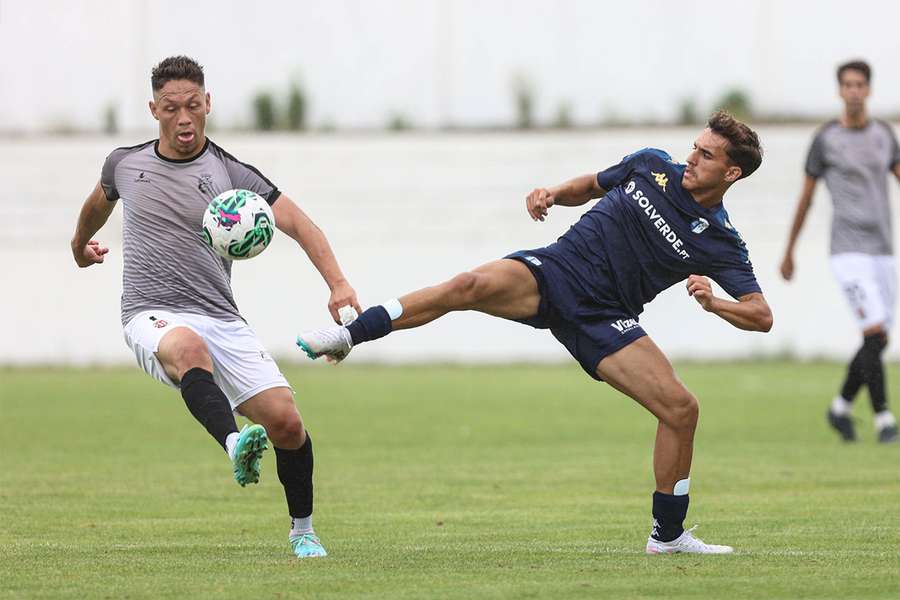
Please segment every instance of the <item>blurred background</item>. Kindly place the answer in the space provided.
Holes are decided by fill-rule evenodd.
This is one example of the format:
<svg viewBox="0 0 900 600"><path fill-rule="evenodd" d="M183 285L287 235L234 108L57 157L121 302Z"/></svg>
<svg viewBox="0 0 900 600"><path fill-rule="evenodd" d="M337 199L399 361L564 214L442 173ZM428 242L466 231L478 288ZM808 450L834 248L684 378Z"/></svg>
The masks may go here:
<svg viewBox="0 0 900 600"><path fill-rule="evenodd" d="M787 285L776 273L803 175L805 155L816 127L840 112L834 68L846 59L863 58L873 66L871 115L893 121L900 115L899 39L894 32L900 5L864 0L852 4L834 1L757 2L635 0L631 2L456 0L338 0L313 2L31 1L0 0L0 173L9 193L0 241L10 254L0 285L0 364L114 364L134 361L120 337L121 206L97 238L112 248L106 264L79 271L71 258L68 244L81 203L98 179L104 157L114 148L155 138L156 128L148 110L150 68L167 55L188 54L204 65L213 107L207 134L237 157L257 167L303 207L324 230L364 306L437 282L514 250L549 244L584 210L555 208L546 223L533 223L524 212L524 196L532 189L605 168L640 147L657 146L683 160L709 112L723 106L756 127L767 151L761 170L729 191L725 205L749 246L758 277L775 312L775 328L767 335L743 333L699 309L679 285L665 292L641 315L641 323L662 348L676 359L768 358L847 358L858 346L858 331L827 268L830 201L823 185L801 238L795 281ZM261 258L235 265L233 283L241 311L274 354L300 363L292 342L297 331L328 323L326 287L300 250L282 235ZM460 361L464 362L561 361L568 356L548 333L474 314L456 314L423 329L393 336L354 355L361 362ZM887 352L898 359L896 343Z"/></svg>

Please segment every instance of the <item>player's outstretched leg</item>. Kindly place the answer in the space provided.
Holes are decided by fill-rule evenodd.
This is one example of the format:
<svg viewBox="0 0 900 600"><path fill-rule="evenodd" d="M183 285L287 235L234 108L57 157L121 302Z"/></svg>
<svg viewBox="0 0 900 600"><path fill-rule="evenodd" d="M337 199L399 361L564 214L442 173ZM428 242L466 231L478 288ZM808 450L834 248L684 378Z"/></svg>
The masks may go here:
<svg viewBox="0 0 900 600"><path fill-rule="evenodd" d="M343 360L354 346L383 337L395 330L414 328L430 322L452 311L473 310L508 319L524 319L537 314L540 299L537 283L527 266L515 260L501 259L481 266L471 271L462 273L443 283L419 290L368 309L348 326L335 326L301 333L297 338L297 345L312 359L325 356L336 362Z"/></svg>
<svg viewBox="0 0 900 600"><path fill-rule="evenodd" d="M685 530L683 525L689 504L690 469L692 460L693 440L699 413L698 402L676 376L670 363L650 338L645 336L601 360L597 368L598 375L612 386L634 399L658 418L658 425L653 458L656 487L652 500L653 527L646 545L646 552L653 554L688 553L707 554L722 554L734 552L732 547L705 543L693 535L693 529Z"/></svg>
<svg viewBox="0 0 900 600"><path fill-rule="evenodd" d="M277 387L261 392L240 405L239 410L251 420L265 424L274 446L278 476L283 486L291 520L291 526L288 536L292 552L299 558L324 557L327 553L313 528L312 520L313 504L313 448L311 439L294 404L293 396L289 388Z"/></svg>

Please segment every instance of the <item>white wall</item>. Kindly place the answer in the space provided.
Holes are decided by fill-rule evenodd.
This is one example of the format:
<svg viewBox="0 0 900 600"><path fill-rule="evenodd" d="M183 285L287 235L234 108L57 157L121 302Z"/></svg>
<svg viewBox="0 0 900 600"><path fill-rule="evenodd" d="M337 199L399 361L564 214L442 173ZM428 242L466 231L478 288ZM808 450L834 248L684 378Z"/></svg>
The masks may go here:
<svg viewBox="0 0 900 600"><path fill-rule="evenodd" d="M321 224L364 304L378 303L518 249L540 246L552 241L580 215L580 209L555 208L546 223L535 224L524 214L524 195L533 188L606 167L637 148L651 145L667 149L676 157L685 157L697 131L686 129L578 133L418 136L258 136L214 138L226 149L258 167ZM121 338L118 301L121 288L121 206L97 237L112 248L106 264L79 271L71 260L68 244L81 202L97 180L104 157L114 147L140 140L99 138L47 138L0 142L0 173L7 191L2 200L7 226L0 228L0 243L8 255L0 284L0 364L127 362L132 360ZM822 187L799 247L797 282L787 286L777 275L777 267L802 177L802 166L812 127L760 129L767 156L758 174L734 186L725 201L733 221L748 242L756 272L775 313L775 329L767 335L740 332L701 310L678 286L662 294L641 317L642 325L671 356L711 358L769 356L790 351L800 356L846 358L859 341L855 326L828 271L826 257L830 202ZM327 289L301 252L285 236L276 237L272 247L257 259L234 265L234 285L239 306L272 353L301 360L292 343L297 330L327 324ZM474 314L457 314L417 331L399 333L355 351L356 360L379 361L458 360L462 361L557 360L567 355L548 333Z"/></svg>
<svg viewBox="0 0 900 600"><path fill-rule="evenodd" d="M0 0L0 130L39 131L51 126L99 130L104 107L114 106L126 131L152 126L147 113L150 68L167 55L187 53L206 65L207 87L213 93L215 122L224 127L250 123L250 100L258 90L269 89L284 98L289 78L299 77L310 94L310 124L344 127L382 127L394 111L423 126L514 123L511 82L515 73L525 73L536 86L537 118L549 123L563 101L570 103L575 123L592 124L613 115L633 119L675 119L682 98L695 98L702 114L730 86L748 90L761 111L823 115L839 110L833 68L842 61L861 55L872 62L875 71L872 107L875 112L896 114L900 89L895 67L900 45L896 30L900 4L881 0L821 0L710 0L602 2L594 0L385 0L269 0L253 3L236 0L78 0Z"/></svg>

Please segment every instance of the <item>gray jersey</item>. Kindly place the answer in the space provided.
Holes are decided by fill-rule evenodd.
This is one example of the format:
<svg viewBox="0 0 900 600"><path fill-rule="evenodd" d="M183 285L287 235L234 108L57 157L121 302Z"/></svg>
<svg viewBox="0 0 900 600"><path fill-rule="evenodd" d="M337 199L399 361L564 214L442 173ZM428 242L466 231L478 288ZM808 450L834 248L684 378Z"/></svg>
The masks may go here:
<svg viewBox="0 0 900 600"><path fill-rule="evenodd" d="M833 216L830 248L831 254L855 252L877 255L893 255L891 214L889 202L887 176L894 165L900 161L900 148L890 124L871 119L864 128L846 128L837 121L828 122L817 133L808 154L805 168L807 175L816 178L823 177L833 201Z"/></svg>
<svg viewBox="0 0 900 600"><path fill-rule="evenodd" d="M262 196L271 206L281 194L274 185L253 167L242 163L209 140L198 155L190 159L176 160L166 158L158 153L158 139L132 147L116 149L108 156L102 169L101 184L108 201L123 200L123 245L124 263L121 314L123 325L141 311L159 309L204 315L229 321L242 320L230 287L231 261L219 257L206 244L201 236L203 214L210 200L222 192L236 188L252 190Z"/></svg>

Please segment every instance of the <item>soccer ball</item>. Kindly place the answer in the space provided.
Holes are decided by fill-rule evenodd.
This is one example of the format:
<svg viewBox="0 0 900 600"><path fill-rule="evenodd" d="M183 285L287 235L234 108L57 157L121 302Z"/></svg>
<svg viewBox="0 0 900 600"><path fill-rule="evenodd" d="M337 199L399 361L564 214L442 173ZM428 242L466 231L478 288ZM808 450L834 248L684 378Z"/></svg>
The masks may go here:
<svg viewBox="0 0 900 600"><path fill-rule="evenodd" d="M242 260L254 257L261 253L270 243L274 233L274 218L271 208L263 198L254 192L243 189L231 189L213 198L204 214L202 235L204 240L218 255L231 260Z"/></svg>

